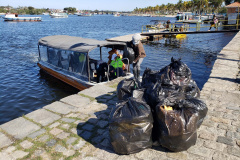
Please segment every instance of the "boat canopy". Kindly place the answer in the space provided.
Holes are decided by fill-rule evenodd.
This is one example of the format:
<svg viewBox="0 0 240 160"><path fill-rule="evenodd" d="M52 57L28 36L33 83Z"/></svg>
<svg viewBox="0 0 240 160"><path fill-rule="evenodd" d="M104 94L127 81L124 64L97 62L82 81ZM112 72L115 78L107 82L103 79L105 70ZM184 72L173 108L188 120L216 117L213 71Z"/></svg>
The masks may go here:
<svg viewBox="0 0 240 160"><path fill-rule="evenodd" d="M98 47L103 47L115 48L119 49L118 45L119 46L123 46L127 44L120 42L119 42L99 41L101 40L90 39L78 37L63 35L56 35L52 36L49 36L41 38L38 43L40 45L47 46L64 50L74 51L84 53L88 53L92 50Z"/></svg>

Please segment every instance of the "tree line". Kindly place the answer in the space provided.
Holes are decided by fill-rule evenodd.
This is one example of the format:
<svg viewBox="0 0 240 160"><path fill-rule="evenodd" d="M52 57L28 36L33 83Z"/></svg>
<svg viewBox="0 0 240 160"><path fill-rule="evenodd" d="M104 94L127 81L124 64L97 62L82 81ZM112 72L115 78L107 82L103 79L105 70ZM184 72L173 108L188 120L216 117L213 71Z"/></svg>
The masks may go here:
<svg viewBox="0 0 240 160"><path fill-rule="evenodd" d="M10 6L0 6L0 13L11 13L24 14L35 15L39 15L43 13L49 13L52 12L48 9L50 8L37 9L31 6L27 7L20 7L14 8ZM65 12L70 13L74 13L76 12L76 8L72 7L67 7L63 9Z"/></svg>
<svg viewBox="0 0 240 160"><path fill-rule="evenodd" d="M150 6L143 8L135 8L133 12L133 13L140 14L147 14L145 13L152 14L175 14L176 9L177 10L180 12L191 12L200 14L207 13L226 13L226 9L223 5L224 2L226 6L227 5L230 4L234 2L240 2L240 0L195 0L187 1L179 0L177 4L168 3L168 4L157 5L154 7Z"/></svg>
<svg viewBox="0 0 240 160"><path fill-rule="evenodd" d="M23 14L38 15L49 11L49 9L48 8L44 9L46 8L41 9L37 9L31 6L27 7L20 7L14 8L10 6L0 6L0 13L12 13Z"/></svg>

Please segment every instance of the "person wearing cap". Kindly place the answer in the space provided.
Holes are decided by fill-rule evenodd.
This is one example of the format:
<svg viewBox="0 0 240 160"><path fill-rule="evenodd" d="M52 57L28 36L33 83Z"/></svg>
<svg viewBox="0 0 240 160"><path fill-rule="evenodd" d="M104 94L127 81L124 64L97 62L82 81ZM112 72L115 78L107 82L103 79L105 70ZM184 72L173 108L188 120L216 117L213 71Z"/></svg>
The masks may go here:
<svg viewBox="0 0 240 160"><path fill-rule="evenodd" d="M144 57L146 57L146 54L142 43L141 42L141 35L139 34L134 34L132 37L132 45L133 43L132 47L135 53L135 59L133 61L133 70L134 78L139 81L140 81L140 66L142 62Z"/></svg>

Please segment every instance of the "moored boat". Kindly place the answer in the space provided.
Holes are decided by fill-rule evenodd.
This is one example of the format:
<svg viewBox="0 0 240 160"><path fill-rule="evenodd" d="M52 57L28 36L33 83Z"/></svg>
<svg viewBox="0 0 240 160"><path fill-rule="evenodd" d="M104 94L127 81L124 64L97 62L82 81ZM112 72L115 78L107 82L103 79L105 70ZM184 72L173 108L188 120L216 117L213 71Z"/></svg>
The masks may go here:
<svg viewBox="0 0 240 160"><path fill-rule="evenodd" d="M126 44L121 42L117 42L101 41L97 40L78 37L74 37L65 35L56 35L54 36L49 36L41 38L38 43L39 54L39 58L38 65L41 69L51 75L72 86L81 90L88 88L99 83L105 83L110 80L109 73L109 65L104 61L108 58L102 53L107 53L109 49L114 49L123 50ZM125 75L131 75L127 70Z"/></svg>
<svg viewBox="0 0 240 160"><path fill-rule="evenodd" d="M50 14L51 18L68 18L68 14L67 13L59 12L55 12L57 13L52 13Z"/></svg>
<svg viewBox="0 0 240 160"><path fill-rule="evenodd" d="M14 14L8 13L3 17L4 21L8 21L12 22L10 21L21 22L31 22L29 21L33 22L40 21L42 20L41 17L19 17L18 14Z"/></svg>
<svg viewBox="0 0 240 160"><path fill-rule="evenodd" d="M114 14L114 17L120 17L121 15L121 14L117 12L117 13Z"/></svg>
<svg viewBox="0 0 240 160"><path fill-rule="evenodd" d="M87 17L93 16L94 15L88 12L85 13L79 13L78 16L82 16Z"/></svg>
<svg viewBox="0 0 240 160"><path fill-rule="evenodd" d="M156 33L161 32L167 29L167 21L163 20L152 20L151 19L150 24L146 25L146 31L152 33Z"/></svg>

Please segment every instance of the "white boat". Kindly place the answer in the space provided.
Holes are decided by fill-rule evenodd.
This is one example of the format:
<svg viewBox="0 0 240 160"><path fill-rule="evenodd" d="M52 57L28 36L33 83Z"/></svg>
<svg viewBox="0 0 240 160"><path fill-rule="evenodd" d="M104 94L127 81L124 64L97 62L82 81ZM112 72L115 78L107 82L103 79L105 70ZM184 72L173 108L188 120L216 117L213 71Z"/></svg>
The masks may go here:
<svg viewBox="0 0 240 160"><path fill-rule="evenodd" d="M51 18L68 18L68 14L66 13L61 13L63 12L60 13L56 12L58 13L54 13L50 14Z"/></svg>
<svg viewBox="0 0 240 160"><path fill-rule="evenodd" d="M31 21L33 22L36 21L41 21L42 20L41 17L19 17L18 14L11 14L9 13L7 14L3 17L4 21L13 21L20 22L24 22L29 21L27 22Z"/></svg>
<svg viewBox="0 0 240 160"><path fill-rule="evenodd" d="M146 25L146 28L147 32L154 33L158 33L163 31L167 29L167 21L165 20L152 20L151 19L150 24Z"/></svg>
<svg viewBox="0 0 240 160"><path fill-rule="evenodd" d="M86 17L93 16L91 13L87 12L85 13L79 13L78 16L82 16Z"/></svg>
<svg viewBox="0 0 240 160"><path fill-rule="evenodd" d="M182 20L191 19L188 17L192 17L193 13L191 12L178 12L176 18L178 20Z"/></svg>
<svg viewBox="0 0 240 160"><path fill-rule="evenodd" d="M114 14L114 17L120 17L121 15L121 14L117 12L117 13Z"/></svg>

